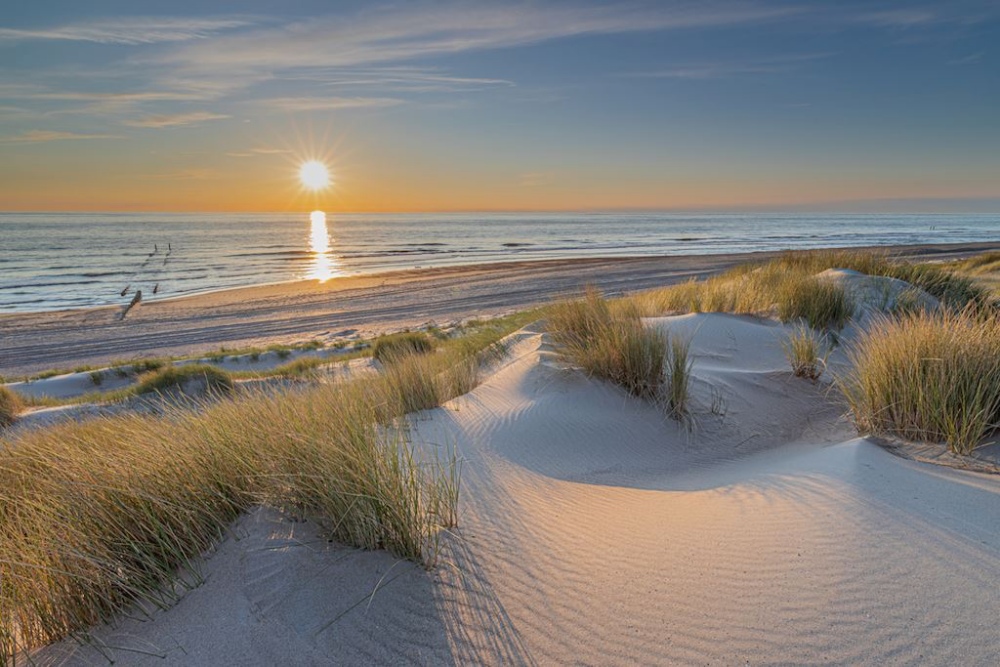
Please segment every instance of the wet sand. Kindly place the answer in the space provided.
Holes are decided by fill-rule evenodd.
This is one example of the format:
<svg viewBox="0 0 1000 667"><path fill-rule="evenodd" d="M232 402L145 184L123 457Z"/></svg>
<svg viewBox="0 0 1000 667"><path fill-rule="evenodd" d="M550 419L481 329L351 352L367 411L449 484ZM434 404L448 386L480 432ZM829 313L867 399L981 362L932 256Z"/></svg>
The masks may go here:
<svg viewBox="0 0 1000 667"><path fill-rule="evenodd" d="M474 317L487 317L538 305L579 292L587 284L613 294L672 284L706 276L751 259L763 259L779 253L746 253L742 254L534 261L412 270L335 279L322 283L313 280L242 288L161 301L146 302L132 310L124 321L119 319L121 307L111 307L0 316L0 374L8 376L150 356L199 354L217 349L321 339L328 341ZM891 249L904 257L925 260L953 259L985 251L1000 250L999 243L899 246Z"/></svg>

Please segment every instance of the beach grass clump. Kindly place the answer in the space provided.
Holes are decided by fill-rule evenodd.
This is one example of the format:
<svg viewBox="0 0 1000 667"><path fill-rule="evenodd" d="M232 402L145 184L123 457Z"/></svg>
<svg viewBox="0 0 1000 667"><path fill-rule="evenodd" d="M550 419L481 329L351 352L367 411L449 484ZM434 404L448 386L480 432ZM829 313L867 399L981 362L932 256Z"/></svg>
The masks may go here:
<svg viewBox="0 0 1000 667"><path fill-rule="evenodd" d="M809 276L804 276L799 279L784 282L777 298L777 316L783 322L802 320L815 330L831 329L840 330L848 321L854 312L854 304L844 288L834 283Z"/></svg>
<svg viewBox="0 0 1000 667"><path fill-rule="evenodd" d="M312 375L325 366L330 365L331 361L329 359L318 357L302 357L276 367L267 375L282 377L304 377Z"/></svg>
<svg viewBox="0 0 1000 667"><path fill-rule="evenodd" d="M14 391L4 386L0 386L0 427L7 427L13 424L24 407L24 403L18 394Z"/></svg>
<svg viewBox="0 0 1000 667"><path fill-rule="evenodd" d="M963 311L916 312L879 320L857 340L849 354L853 369L840 381L859 430L879 435L893 435L916 441L944 442L956 454L969 454L988 435L1000 425L1000 320L971 307Z"/></svg>
<svg viewBox="0 0 1000 667"><path fill-rule="evenodd" d="M391 334L378 337L374 342L371 355L378 361L391 363L403 357L419 354L425 354L433 351L434 345L430 338L423 332L402 332Z"/></svg>
<svg viewBox="0 0 1000 667"><path fill-rule="evenodd" d="M130 389L130 393L137 394L162 393L174 390L182 390L187 384L201 384L207 393L225 394L233 390L234 384L230 375L223 370L209 364L188 364L178 366L168 365L140 377L138 383Z"/></svg>
<svg viewBox="0 0 1000 667"><path fill-rule="evenodd" d="M677 336L670 336L669 341L669 358L665 396L668 414L678 420L683 420L689 413L690 384L693 361L690 357L690 341ZM715 402L713 397L713 407Z"/></svg>
<svg viewBox="0 0 1000 667"><path fill-rule="evenodd" d="M131 364L131 368L134 373L141 374L159 370L170 364L169 360L161 358L146 358L134 362Z"/></svg>
<svg viewBox="0 0 1000 667"><path fill-rule="evenodd" d="M794 328L782 343L782 347L789 362L793 373L797 377L802 377L814 381L818 380L826 369L826 361L832 349L826 342L825 337L821 337L806 325L799 325Z"/></svg>
<svg viewBox="0 0 1000 667"><path fill-rule="evenodd" d="M609 302L591 288L582 299L554 305L549 316L549 328L555 340L571 360L589 375L608 380L622 387L632 395L649 398L658 396L664 380L668 353L668 341L662 334L643 325L637 309L628 302Z"/></svg>
<svg viewBox="0 0 1000 667"><path fill-rule="evenodd" d="M975 282L978 287L991 293L994 305L1000 303L1000 252L989 252L977 255L953 264L952 268L959 273L968 277Z"/></svg>

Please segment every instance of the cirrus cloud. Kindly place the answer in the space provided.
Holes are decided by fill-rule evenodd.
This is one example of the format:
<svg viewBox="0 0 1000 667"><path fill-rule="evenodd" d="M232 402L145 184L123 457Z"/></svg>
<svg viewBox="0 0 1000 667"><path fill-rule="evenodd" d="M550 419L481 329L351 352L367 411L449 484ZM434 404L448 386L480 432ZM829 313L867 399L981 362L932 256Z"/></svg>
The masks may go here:
<svg viewBox="0 0 1000 667"><path fill-rule="evenodd" d="M193 125L200 124L207 121L232 118L228 115L209 112L190 112L186 113L153 115L138 119L125 121L124 124L134 127L143 128L162 128Z"/></svg>

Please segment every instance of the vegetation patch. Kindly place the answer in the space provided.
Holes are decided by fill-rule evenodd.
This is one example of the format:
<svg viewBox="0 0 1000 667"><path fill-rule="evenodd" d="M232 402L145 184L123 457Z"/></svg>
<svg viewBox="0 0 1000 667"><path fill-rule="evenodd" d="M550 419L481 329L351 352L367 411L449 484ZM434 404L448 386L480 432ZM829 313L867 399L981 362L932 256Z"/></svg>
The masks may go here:
<svg viewBox="0 0 1000 667"><path fill-rule="evenodd" d="M476 386L480 354L523 323L510 317L473 333L461 343L446 341L440 354L403 356L382 375L288 391L245 395L191 409L169 408L164 416L126 415L67 423L19 434L0 448L0 662L11 662L18 651L58 640L107 620L133 602L165 605L184 573L192 574L190 564L222 537L226 526L247 509L263 504L315 520L332 539L363 548L388 550L402 557L433 564L441 531L457 523L459 468L454 455L421 454L407 442L406 413L436 406ZM142 382L150 390L162 390L183 380L222 371L202 365L162 369Z"/></svg>
<svg viewBox="0 0 1000 667"><path fill-rule="evenodd" d="M630 300L607 301L595 290L589 289L583 299L557 304L551 308L548 321L549 330L568 358L589 375L612 381L636 397L666 401L668 412L675 418L682 418L687 412L690 371L687 343L645 326L640 317L638 308Z"/></svg>
<svg viewBox="0 0 1000 667"><path fill-rule="evenodd" d="M13 424L19 413L23 410L24 406L23 402L17 393L4 386L0 386L0 427L7 427Z"/></svg>
<svg viewBox="0 0 1000 667"><path fill-rule="evenodd" d="M179 366L171 365L141 376L135 387L130 388L130 393L137 394L160 393L175 389L180 389L191 383L203 383L206 391L212 393L229 393L233 388L233 381L229 374L214 366L207 364L190 364Z"/></svg>
<svg viewBox="0 0 1000 667"><path fill-rule="evenodd" d="M429 353L435 348L431 339L424 332L402 332L395 334L380 336L374 341L372 352L373 357L377 360L390 363L406 356Z"/></svg>
<svg viewBox="0 0 1000 667"><path fill-rule="evenodd" d="M812 277L802 277L801 279L787 281L783 286L783 291L778 295L777 310L778 317L782 322L803 321L815 330L827 329L839 330L848 322L854 311L854 305L844 288L831 282Z"/></svg>
<svg viewBox="0 0 1000 667"><path fill-rule="evenodd" d="M888 434L919 441L945 442L954 453L968 454L1000 424L1000 319L971 308L965 310L931 313L920 311L878 321L858 339L849 354L853 369L840 381L859 430L875 434Z"/></svg>
<svg viewBox="0 0 1000 667"><path fill-rule="evenodd" d="M967 277L941 266L905 263L877 251L845 251L789 252L768 262L744 264L704 281L694 281L638 294L631 298L644 316L658 316L670 313L713 312L775 316L784 321L804 320L815 329L836 329L844 325L853 312L853 305L843 288L813 276L830 268L850 269L870 275L895 278L909 282L936 297L949 308L960 309L970 306L980 308L989 302L988 291Z"/></svg>
<svg viewBox="0 0 1000 667"><path fill-rule="evenodd" d="M814 381L818 380L825 370L827 358L832 350L825 337L821 337L807 326L801 325L793 330L782 344L784 350L793 372L796 377L802 377Z"/></svg>

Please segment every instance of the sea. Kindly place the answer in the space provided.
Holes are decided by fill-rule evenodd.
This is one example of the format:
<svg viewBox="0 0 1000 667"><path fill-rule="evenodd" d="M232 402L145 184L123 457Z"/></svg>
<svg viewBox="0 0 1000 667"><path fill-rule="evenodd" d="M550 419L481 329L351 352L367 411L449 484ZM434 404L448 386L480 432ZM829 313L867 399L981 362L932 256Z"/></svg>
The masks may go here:
<svg viewBox="0 0 1000 667"><path fill-rule="evenodd" d="M143 302L257 284L375 273L393 270L544 259L708 254L830 247L997 241L1000 237L1000 215L735 213L698 214L667 212L395 214L352 214L307 212L274 214L58 213L0 213L0 314L128 304L141 289Z"/></svg>

